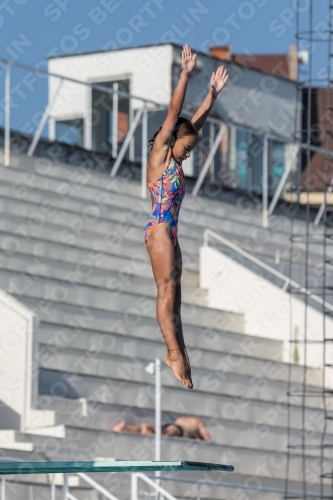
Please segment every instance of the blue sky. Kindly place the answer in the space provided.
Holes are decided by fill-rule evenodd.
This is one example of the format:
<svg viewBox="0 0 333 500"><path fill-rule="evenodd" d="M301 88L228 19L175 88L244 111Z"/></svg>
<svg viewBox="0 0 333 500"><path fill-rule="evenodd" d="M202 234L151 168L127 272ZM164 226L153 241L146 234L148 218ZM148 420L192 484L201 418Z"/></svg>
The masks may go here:
<svg viewBox="0 0 333 500"><path fill-rule="evenodd" d="M189 43L193 49L208 52L209 45L230 44L234 53L286 53L290 44L296 43L296 9L300 8L302 29L308 30L309 6L311 0L232 0L103 0L56 0L39 2L31 0L4 0L0 4L1 57L25 64L46 68L46 55L51 54L61 54L97 50L108 47L127 47L170 40L181 44ZM25 81L17 90L18 105L12 112L12 128L32 133L38 120L38 112L42 111L47 101L47 80L39 78L36 82ZM316 42L313 47L313 77L320 75L325 67L327 56L326 43ZM314 26L320 29L325 28L329 0L313 0ZM21 82L24 75L23 70L13 70L12 86ZM1 65L0 74L0 89L4 88L4 71ZM0 111L0 126L3 125L2 105ZM308 43L304 41L301 48L308 49ZM319 32L317 38L323 38Z"/></svg>

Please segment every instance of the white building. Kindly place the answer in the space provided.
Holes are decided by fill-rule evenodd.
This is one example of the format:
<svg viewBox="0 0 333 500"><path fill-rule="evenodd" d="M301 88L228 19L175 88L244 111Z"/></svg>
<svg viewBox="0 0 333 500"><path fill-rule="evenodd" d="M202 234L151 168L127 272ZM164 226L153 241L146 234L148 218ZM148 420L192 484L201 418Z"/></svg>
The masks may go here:
<svg viewBox="0 0 333 500"><path fill-rule="evenodd" d="M295 114L297 110L297 90L295 81L235 64L222 61L203 53L198 53L196 70L189 82L184 105L186 109L194 112L202 101L207 91L211 75L221 63L226 67L230 76L226 87L219 96L210 116L236 126L230 126L222 141L210 173L211 179L246 189L252 186L260 190L262 171L262 133L269 133L291 139L295 129ZM116 81L120 90L142 99L152 100L167 107L178 79L181 66L181 46L169 43L163 44L51 57L49 61L49 72L91 84L98 84L111 88ZM66 80L59 87L59 78L49 77L49 103L53 102L49 130L49 138L79 145L89 150L112 153L112 116L113 104L112 93ZM212 143L218 125L207 125L203 128L198 154L184 164L185 174L196 177ZM119 146L127 132L135 111L142 106L142 101L119 96L117 141ZM290 150L281 143L270 140L270 190L274 189L281 175ZM149 115L149 137L163 121L165 112L152 103L148 103ZM141 153L141 142L138 131L136 140L131 145L129 153L131 159L137 158Z"/></svg>

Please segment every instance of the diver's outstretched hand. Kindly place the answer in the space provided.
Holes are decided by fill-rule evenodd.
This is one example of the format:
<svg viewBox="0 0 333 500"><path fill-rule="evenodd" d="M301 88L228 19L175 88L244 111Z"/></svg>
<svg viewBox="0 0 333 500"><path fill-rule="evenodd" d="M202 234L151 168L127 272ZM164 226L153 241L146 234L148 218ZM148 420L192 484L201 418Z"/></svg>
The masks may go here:
<svg viewBox="0 0 333 500"><path fill-rule="evenodd" d="M182 55L182 69L185 74L189 74L194 70L196 63L196 54L192 55L191 50L188 44L187 44L183 46Z"/></svg>
<svg viewBox="0 0 333 500"><path fill-rule="evenodd" d="M227 81L229 76L226 69L224 69L224 66L219 66L216 72L215 73L213 72L211 77L210 84L213 88L217 95L223 89L226 84Z"/></svg>

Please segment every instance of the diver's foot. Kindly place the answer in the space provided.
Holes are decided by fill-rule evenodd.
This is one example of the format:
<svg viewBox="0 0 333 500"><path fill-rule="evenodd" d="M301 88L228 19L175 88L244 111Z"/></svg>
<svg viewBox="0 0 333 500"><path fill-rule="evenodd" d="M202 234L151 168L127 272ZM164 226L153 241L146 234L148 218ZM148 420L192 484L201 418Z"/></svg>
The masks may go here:
<svg viewBox="0 0 333 500"><path fill-rule="evenodd" d="M120 432L124 429L125 425L126 425L124 421L120 421L122 422L119 422L115 425L112 427L112 430L115 432Z"/></svg>
<svg viewBox="0 0 333 500"><path fill-rule="evenodd" d="M192 389L193 385L190 372L188 369L188 364L186 358L182 353L180 349L175 349L170 351L169 349L166 357L165 362L172 370L176 378L190 389Z"/></svg>

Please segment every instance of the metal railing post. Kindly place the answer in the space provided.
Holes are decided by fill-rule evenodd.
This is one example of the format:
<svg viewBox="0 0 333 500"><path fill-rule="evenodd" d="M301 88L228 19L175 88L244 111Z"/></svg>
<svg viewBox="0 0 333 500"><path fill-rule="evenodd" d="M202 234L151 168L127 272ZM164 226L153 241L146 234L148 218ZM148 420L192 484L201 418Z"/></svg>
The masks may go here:
<svg viewBox="0 0 333 500"><path fill-rule="evenodd" d="M161 461L161 361L158 357L155 361L155 461ZM160 471L157 471L158 475L160 475Z"/></svg>
<svg viewBox="0 0 333 500"><path fill-rule="evenodd" d="M68 474L66 473L64 473L63 478L63 483L62 496L62 500L68 500Z"/></svg>
<svg viewBox="0 0 333 500"><path fill-rule="evenodd" d="M51 490L51 500L55 500L56 499L56 495L55 478L55 474L52 475Z"/></svg>
<svg viewBox="0 0 333 500"><path fill-rule="evenodd" d="M142 120L142 148L141 171L141 198L145 199L147 196L147 186L146 182L147 174L147 163L148 141L148 114L147 105L145 102L144 105Z"/></svg>
<svg viewBox="0 0 333 500"><path fill-rule="evenodd" d="M7 62L6 66L5 81L5 119L4 142L4 165L9 167L10 161L10 88L11 68L12 64Z"/></svg>
<svg viewBox="0 0 333 500"><path fill-rule="evenodd" d="M263 142L263 153L262 186L262 226L267 229L268 225L268 138L265 134Z"/></svg>
<svg viewBox="0 0 333 500"><path fill-rule="evenodd" d="M132 137L130 142L129 149L129 160L132 162L134 162L135 158L135 144L134 137ZM129 127L130 127L133 121L134 117L133 102L133 100L130 96L129 98Z"/></svg>
<svg viewBox="0 0 333 500"><path fill-rule="evenodd" d="M214 140L215 124L213 123L209 123L209 149L211 150L214 146ZM214 157L213 157L209 167L210 171L210 182L214 182L215 178L214 163Z"/></svg>
<svg viewBox="0 0 333 500"><path fill-rule="evenodd" d="M5 500L5 485L6 481L5 476L2 476L1 481L1 500Z"/></svg>
<svg viewBox="0 0 333 500"><path fill-rule="evenodd" d="M279 198L286 181L291 170L294 162L296 158L299 151L299 145L295 144L293 153L289 163L288 164L281 178L272 200L269 207L268 214L268 216L272 214Z"/></svg>
<svg viewBox="0 0 333 500"><path fill-rule="evenodd" d="M59 83L55 93L52 100L47 107L46 107L42 117L29 148L27 154L28 158L32 156L38 143L44 128L48 119L53 106L58 96L58 94L63 83L63 79L61 79Z"/></svg>
<svg viewBox="0 0 333 500"><path fill-rule="evenodd" d="M132 123L128 133L120 150L116 160L111 170L110 175L111 177L115 177L116 174L125 154L127 148L134 133L143 112L144 104L136 113L135 117Z"/></svg>
<svg viewBox="0 0 333 500"><path fill-rule="evenodd" d="M199 482L197 485L197 500L200 500L201 496L201 485Z"/></svg>
<svg viewBox="0 0 333 500"><path fill-rule="evenodd" d="M213 160L215 154L220 143L224 133L227 127L223 124L221 124L213 145L205 162L197 180L191 194L194 198L196 196L199 190L207 172Z"/></svg>
<svg viewBox="0 0 333 500"><path fill-rule="evenodd" d="M155 491L159 491L160 493L163 497L163 499L172 500L177 500L177 499L163 488L155 483L155 482L146 475L142 473L136 473L135 475L136 477L141 479L147 483L149 485L155 489ZM137 500L137 498L133 498L135 499L130 499L133 500Z"/></svg>
<svg viewBox="0 0 333 500"><path fill-rule="evenodd" d="M114 82L113 85L113 94L112 117L112 154L113 158L117 158L118 148L118 100L119 96L118 94L119 86L118 82Z"/></svg>
<svg viewBox="0 0 333 500"><path fill-rule="evenodd" d="M325 206L328 202L331 194L333 190L333 175L331 178L328 186L326 192L326 194L324 190L324 195L325 197L323 202L320 207L318 211L315 219L313 224L316 226L318 225L321 219L325 209Z"/></svg>
<svg viewBox="0 0 333 500"><path fill-rule="evenodd" d="M133 473L131 475L131 500L138 500L138 479L137 474Z"/></svg>
<svg viewBox="0 0 333 500"><path fill-rule="evenodd" d="M203 241L203 246L208 246L208 242L209 232L205 231L204 230Z"/></svg>
<svg viewBox="0 0 333 500"><path fill-rule="evenodd" d="M155 461L161 461L161 360L157 358L155 361ZM160 480L161 472L156 470L155 474L156 480L156 484L160 487ZM158 490L156 490L155 497L156 500L159 500L160 494Z"/></svg>
<svg viewBox="0 0 333 500"><path fill-rule="evenodd" d="M117 500L119 499L109 492L102 486L91 478L91 477L84 473L77 473L77 477L78 476L93 487L94 489L100 493L106 498L110 500Z"/></svg>

